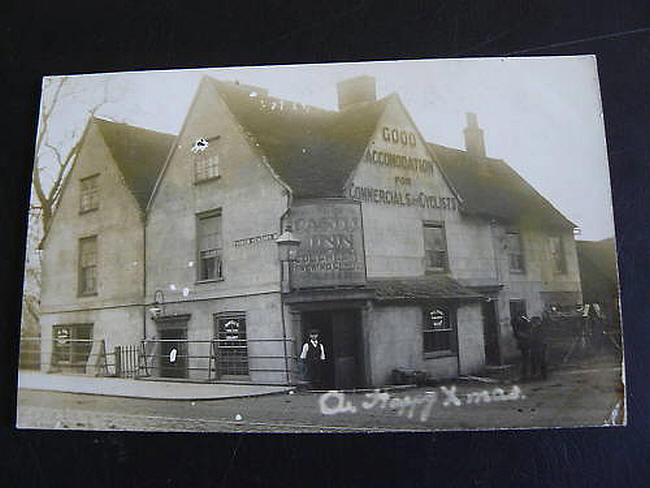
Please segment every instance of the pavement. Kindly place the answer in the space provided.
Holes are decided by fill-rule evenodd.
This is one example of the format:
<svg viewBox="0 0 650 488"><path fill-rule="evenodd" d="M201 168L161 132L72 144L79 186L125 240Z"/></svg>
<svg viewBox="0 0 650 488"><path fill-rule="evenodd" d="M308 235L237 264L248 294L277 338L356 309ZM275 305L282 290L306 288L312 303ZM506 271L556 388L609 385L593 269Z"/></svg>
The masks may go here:
<svg viewBox="0 0 650 488"><path fill-rule="evenodd" d="M140 388L154 383L149 381L102 379L102 395L93 395L19 388L16 424L21 429L53 429L198 432L339 432L374 432L532 428L625 425L625 405L620 362L604 358L593 358L550 371L549 379L523 381L503 380L487 383L484 378L459 380L437 385L396 389L379 396L364 391L325 393L300 389L250 398L237 397L200 400L166 401L161 399L127 398L106 395L107 382L126 381ZM241 385L190 385L210 388L237 387ZM495 389L501 389L510 398L494 396ZM455 401L451 401L448 392L453 390ZM79 377L70 377L78 385Z"/></svg>
<svg viewBox="0 0 650 488"><path fill-rule="evenodd" d="M20 370L18 376L18 389L35 390L131 398L167 400L216 400L259 396L287 392L293 388L282 386L257 385L247 384L203 383L195 383L175 381L153 381L104 377L95 377L76 375L49 374L36 371L30 371Z"/></svg>

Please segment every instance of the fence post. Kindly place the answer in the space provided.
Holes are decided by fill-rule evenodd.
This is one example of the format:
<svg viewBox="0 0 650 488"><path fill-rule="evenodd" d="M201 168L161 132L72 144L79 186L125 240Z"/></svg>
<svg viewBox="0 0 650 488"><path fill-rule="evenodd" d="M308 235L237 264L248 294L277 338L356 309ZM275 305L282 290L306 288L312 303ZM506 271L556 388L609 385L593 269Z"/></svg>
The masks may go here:
<svg viewBox="0 0 650 488"><path fill-rule="evenodd" d="M122 375L122 365L121 350L120 346L115 346L114 349L115 372L115 377L121 377Z"/></svg>

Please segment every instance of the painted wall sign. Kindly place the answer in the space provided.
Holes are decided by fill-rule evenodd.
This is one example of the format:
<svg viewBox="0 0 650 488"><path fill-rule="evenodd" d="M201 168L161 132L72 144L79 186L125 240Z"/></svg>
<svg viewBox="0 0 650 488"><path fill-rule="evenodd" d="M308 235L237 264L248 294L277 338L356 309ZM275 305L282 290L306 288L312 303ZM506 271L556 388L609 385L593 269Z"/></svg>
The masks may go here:
<svg viewBox="0 0 650 488"><path fill-rule="evenodd" d="M455 211L459 210L459 205L455 197L450 197L435 195L428 195L422 192L416 193L403 192L398 190L388 189L382 189L371 187L351 185L348 191L348 195L350 198L364 202L407 207L433 208L437 209Z"/></svg>
<svg viewBox="0 0 650 488"><path fill-rule="evenodd" d="M396 144L415 146L417 139L415 133L412 131L407 130L384 126L382 129L382 136L384 141L389 142Z"/></svg>
<svg viewBox="0 0 650 488"><path fill-rule="evenodd" d="M293 286L297 288L360 284L366 283L365 265L365 254L363 246L360 205L356 202L344 201L325 201L309 203L295 203L291 210L290 218L293 228L293 233L301 242L291 266L292 273L291 278Z"/></svg>
<svg viewBox="0 0 650 488"><path fill-rule="evenodd" d="M234 247L242 247L256 244L261 242L270 241L274 241L278 238L279 234L277 233L266 233L268 234L263 234L246 238L239 239L234 241Z"/></svg>
<svg viewBox="0 0 650 488"><path fill-rule="evenodd" d="M433 161L427 159L399 154L397 153L382 151L367 149L364 155L363 160L367 163L375 165L403 169L415 172L417 176L423 174L435 176L435 170Z"/></svg>

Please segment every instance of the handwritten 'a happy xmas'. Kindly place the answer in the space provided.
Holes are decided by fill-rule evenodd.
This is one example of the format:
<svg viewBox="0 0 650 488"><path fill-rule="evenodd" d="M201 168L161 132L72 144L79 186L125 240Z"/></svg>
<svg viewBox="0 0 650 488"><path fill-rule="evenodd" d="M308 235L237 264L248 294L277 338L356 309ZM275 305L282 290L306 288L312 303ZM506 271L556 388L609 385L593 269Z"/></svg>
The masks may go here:
<svg viewBox="0 0 650 488"><path fill-rule="evenodd" d="M520 388L514 385L509 392L499 388L495 388L491 391L485 390L459 394L454 386L449 387L441 386L438 391L432 391L412 397L408 395L402 396L392 396L388 393L377 390L365 394L366 400L361 403L360 407L364 410L378 410L395 412L399 417L404 415L409 419L414 417L416 410L421 406L419 420L425 422L429 417L435 404L439 404L443 407L459 407L464 405L511 401L525 398ZM330 391L320 395L319 402L321 413L325 415L333 415L347 413L358 413L359 407L346 397L346 393L339 391Z"/></svg>

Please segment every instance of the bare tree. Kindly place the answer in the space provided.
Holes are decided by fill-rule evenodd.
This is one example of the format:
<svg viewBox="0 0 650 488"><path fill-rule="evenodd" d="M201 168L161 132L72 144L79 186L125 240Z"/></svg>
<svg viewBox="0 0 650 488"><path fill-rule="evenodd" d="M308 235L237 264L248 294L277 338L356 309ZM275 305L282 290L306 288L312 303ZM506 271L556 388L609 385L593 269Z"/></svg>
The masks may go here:
<svg viewBox="0 0 650 488"><path fill-rule="evenodd" d="M54 211L59 202L65 178L80 148L83 125L103 106L108 102L108 82L103 79L101 93L88 93L89 87L72 83L69 77L46 78L43 88L38 136L36 142L32 184L33 190L29 213L24 283L23 288L23 310L20 330L27 335L38 335L38 324L40 312L40 298L41 256L39 250L41 241L50 226ZM75 109L79 108L81 120L67 120L68 112L60 116L64 118L52 123L58 112L68 108L75 104ZM63 132L63 136L56 137L53 133L62 126L68 126ZM85 105L80 100L96 100Z"/></svg>
<svg viewBox="0 0 650 488"><path fill-rule="evenodd" d="M39 129L35 151L35 159L33 169L33 186L34 194L38 200L37 207L40 211L42 229L45 233L49 227L53 213L60 197L64 179L79 149L82 139L77 135L73 141L59 145L50 141L50 125L52 117L63 101L64 96L63 89L68 83L69 77L61 77L54 80L47 79L44 87L39 124ZM45 181L42 174L44 165L43 160L46 152L53 156L55 162L53 179L49 184ZM88 117L92 117L108 101L107 90L107 85L104 85L104 97L97 103L87 109ZM70 92L68 96L74 96L76 92Z"/></svg>

